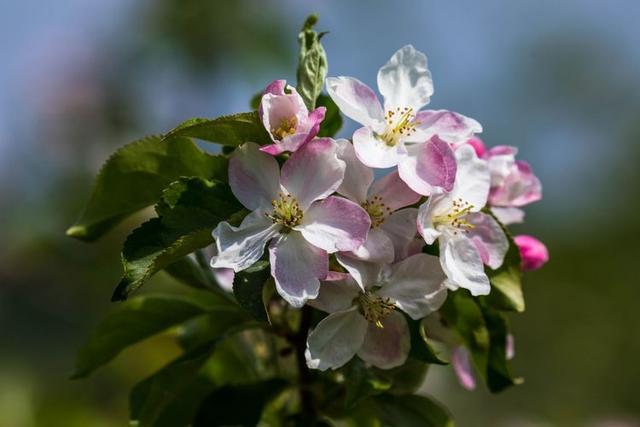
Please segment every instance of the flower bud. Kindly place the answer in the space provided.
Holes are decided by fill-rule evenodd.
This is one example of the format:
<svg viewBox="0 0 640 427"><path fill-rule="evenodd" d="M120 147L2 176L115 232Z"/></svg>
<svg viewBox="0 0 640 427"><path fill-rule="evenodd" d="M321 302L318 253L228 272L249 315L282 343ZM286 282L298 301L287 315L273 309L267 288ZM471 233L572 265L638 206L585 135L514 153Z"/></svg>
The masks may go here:
<svg viewBox="0 0 640 427"><path fill-rule="evenodd" d="M519 235L514 237L514 240L518 247L521 257L521 269L524 271L529 271L539 269L548 261L549 257L548 251L545 245L540 241L532 236L524 235Z"/></svg>

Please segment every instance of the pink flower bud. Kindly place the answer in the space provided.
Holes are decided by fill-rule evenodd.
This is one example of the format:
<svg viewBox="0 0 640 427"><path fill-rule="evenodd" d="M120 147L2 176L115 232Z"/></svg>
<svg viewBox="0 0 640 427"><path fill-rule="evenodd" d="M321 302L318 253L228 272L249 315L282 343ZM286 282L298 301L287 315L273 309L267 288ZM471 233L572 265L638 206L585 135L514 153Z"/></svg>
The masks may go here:
<svg viewBox="0 0 640 427"><path fill-rule="evenodd" d="M471 145L474 149L476 153L476 155L480 158L482 158L486 152L486 147L484 143L479 137L475 136L466 141L466 144Z"/></svg>
<svg viewBox="0 0 640 427"><path fill-rule="evenodd" d="M525 235L519 235L514 237L514 240L518 247L522 259L521 268L524 271L529 271L539 269L548 261L549 257L548 251L545 245L537 239L531 236Z"/></svg>

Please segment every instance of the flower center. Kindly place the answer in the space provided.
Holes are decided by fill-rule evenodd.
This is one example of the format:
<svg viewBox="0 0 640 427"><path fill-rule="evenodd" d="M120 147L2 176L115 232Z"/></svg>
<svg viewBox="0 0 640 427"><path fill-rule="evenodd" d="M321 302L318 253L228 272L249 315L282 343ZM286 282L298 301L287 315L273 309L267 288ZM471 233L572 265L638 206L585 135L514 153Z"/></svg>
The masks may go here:
<svg viewBox="0 0 640 427"><path fill-rule="evenodd" d="M289 194L280 193L278 199L272 200L273 212L271 213L266 213L264 214L274 222L272 223L280 224L288 228L291 228L299 225L303 217L303 212L297 200Z"/></svg>
<svg viewBox="0 0 640 427"><path fill-rule="evenodd" d="M449 212L441 215L434 216L433 220L434 226L441 226L439 225L448 226L454 228L454 234L458 234L458 230L467 234L471 228L472 230L475 226L468 221L467 216L475 206L461 199L457 199L453 201L453 206Z"/></svg>
<svg viewBox="0 0 640 427"><path fill-rule="evenodd" d="M362 206L369 215L371 219L372 228L376 228L383 224L386 217L391 213L391 209L383 203L381 197L377 196L373 196L372 198L362 203L361 207Z"/></svg>
<svg viewBox="0 0 640 427"><path fill-rule="evenodd" d="M395 305L392 303L390 298L382 298L377 296L368 290L367 292L359 294L358 303L360 306L361 311L366 320L375 324L378 328L383 328L382 320L384 319L395 310Z"/></svg>
<svg viewBox="0 0 640 427"><path fill-rule="evenodd" d="M282 140L287 136L295 134L296 130L297 123L297 119L294 115L290 118L283 118L279 123L278 127L272 129L272 135L278 140Z"/></svg>
<svg viewBox="0 0 640 427"><path fill-rule="evenodd" d="M397 106L396 110L388 110L385 115L385 120L387 127L384 133L379 137L384 141L387 146L392 147L398 144L401 138L414 134L416 125L420 123L415 121L415 115L412 108L408 107L401 108Z"/></svg>

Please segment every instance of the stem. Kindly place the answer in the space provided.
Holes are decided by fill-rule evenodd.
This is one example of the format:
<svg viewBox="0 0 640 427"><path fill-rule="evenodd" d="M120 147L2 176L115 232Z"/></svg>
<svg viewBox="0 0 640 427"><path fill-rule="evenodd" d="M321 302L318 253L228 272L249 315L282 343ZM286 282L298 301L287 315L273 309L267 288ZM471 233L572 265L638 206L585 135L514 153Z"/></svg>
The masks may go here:
<svg viewBox="0 0 640 427"><path fill-rule="evenodd" d="M311 325L312 309L308 306L302 307L301 319L299 329L295 337L295 345L299 378L298 377L302 414L305 420L315 420L315 411L311 386L312 382L311 373L306 363L305 353L307 336Z"/></svg>

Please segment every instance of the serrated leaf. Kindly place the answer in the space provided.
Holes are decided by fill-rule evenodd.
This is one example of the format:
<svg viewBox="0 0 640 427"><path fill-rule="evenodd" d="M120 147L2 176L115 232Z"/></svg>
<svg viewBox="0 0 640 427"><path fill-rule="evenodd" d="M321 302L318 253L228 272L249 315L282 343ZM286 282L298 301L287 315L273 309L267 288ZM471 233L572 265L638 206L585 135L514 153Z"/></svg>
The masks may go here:
<svg viewBox="0 0 640 427"><path fill-rule="evenodd" d="M212 142L227 146L237 146L247 142L254 142L261 145L273 143L270 138L258 116L256 111L218 117L214 119L196 118L190 119L182 123L175 128L168 132L165 138L172 138L177 136L184 137L190 137L205 141Z"/></svg>
<svg viewBox="0 0 640 427"><path fill-rule="evenodd" d="M297 72L297 90L303 99L308 109L313 110L316 105L316 101L322 90L328 69L326 54L320 40L324 33L318 34L313 28L317 21L317 15L311 15L306 20L298 37L300 45L299 62Z"/></svg>
<svg viewBox="0 0 640 427"><path fill-rule="evenodd" d="M79 220L67 230L67 235L83 240L89 241L97 239L127 216L156 202L167 185L182 176L193 176L227 181L227 158L211 155L202 151L188 138L163 138L156 136L150 136L126 145L115 152L105 163L98 174L88 203Z"/></svg>
<svg viewBox="0 0 640 427"><path fill-rule="evenodd" d="M257 320L270 323L269 316L265 306L265 302L263 296L263 288L266 282L270 277L269 263L265 261L259 261L244 271L236 273L233 284L233 292L239 304L246 310Z"/></svg>
<svg viewBox="0 0 640 427"><path fill-rule="evenodd" d="M429 343L422 321L412 319L405 315L410 330L411 344L410 357L420 361L432 364L445 365L449 363L439 357Z"/></svg>
<svg viewBox="0 0 640 427"><path fill-rule="evenodd" d="M326 109L325 116L320 126L318 137L334 137L342 127L343 121L340 111L334 101L327 95L322 93L318 96L317 103L318 106L324 106Z"/></svg>
<svg viewBox="0 0 640 427"><path fill-rule="evenodd" d="M73 378L80 378L89 374L97 368L110 361L125 348L190 319L215 310L225 312L239 311L239 307L215 294L200 292L189 295L152 295L136 297L116 307L106 318L91 335L78 354Z"/></svg>
<svg viewBox="0 0 640 427"><path fill-rule="evenodd" d="M161 200L155 208L161 216L148 221L132 232L125 242L122 254L122 261L124 269L123 277L113 294L112 300L117 301L126 299L130 293L136 290L158 271L167 267L197 249L203 248L213 243L211 232L217 224L239 210L240 206L233 197L227 184L194 178L185 178L172 183L163 193Z"/></svg>

